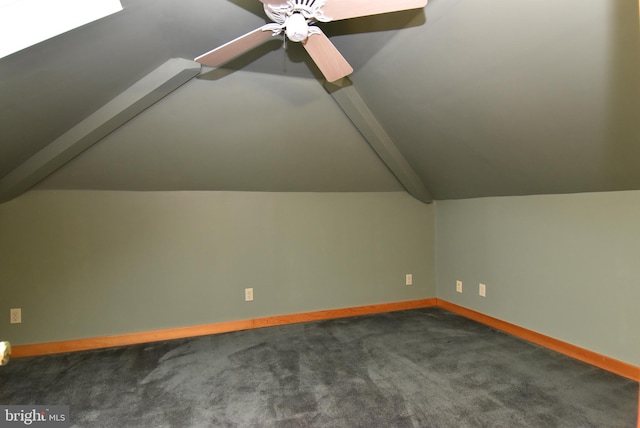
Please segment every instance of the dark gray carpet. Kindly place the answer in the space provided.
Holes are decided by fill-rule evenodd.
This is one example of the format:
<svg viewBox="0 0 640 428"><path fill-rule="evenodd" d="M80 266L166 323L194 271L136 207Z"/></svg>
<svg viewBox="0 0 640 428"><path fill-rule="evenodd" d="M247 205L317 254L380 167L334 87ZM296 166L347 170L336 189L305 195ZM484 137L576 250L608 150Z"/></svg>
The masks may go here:
<svg viewBox="0 0 640 428"><path fill-rule="evenodd" d="M158 343L67 354L16 359L0 370L0 404L69 404L73 427L488 427L636 427L638 383L579 362L437 308L423 309L285 326Z"/></svg>

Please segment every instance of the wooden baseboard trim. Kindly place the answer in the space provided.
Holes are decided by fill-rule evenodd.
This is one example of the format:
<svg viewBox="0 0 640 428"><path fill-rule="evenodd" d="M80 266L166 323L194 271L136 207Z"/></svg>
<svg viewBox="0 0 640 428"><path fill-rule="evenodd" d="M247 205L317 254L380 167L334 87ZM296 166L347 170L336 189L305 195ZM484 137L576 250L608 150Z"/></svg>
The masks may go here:
<svg viewBox="0 0 640 428"><path fill-rule="evenodd" d="M426 299L362 306L267 317L254 319L225 322L191 327L177 328L147 332L91 338L25 345L16 345L12 347L12 358L52 354L104 348L185 338L259 328L348 317L436 306L437 298Z"/></svg>
<svg viewBox="0 0 640 428"><path fill-rule="evenodd" d="M437 298L371 305L276 316L195 326L129 334L34 344L12 346L12 358L52 354L130 345L208 335L275 326L389 312L436 306L531 342L627 378L640 382L640 368L632 365L544 335Z"/></svg>
<svg viewBox="0 0 640 428"><path fill-rule="evenodd" d="M520 338L600 368L627 378L640 382L640 368L632 365L579 347L524 328L440 299L437 299L436 306L449 311Z"/></svg>

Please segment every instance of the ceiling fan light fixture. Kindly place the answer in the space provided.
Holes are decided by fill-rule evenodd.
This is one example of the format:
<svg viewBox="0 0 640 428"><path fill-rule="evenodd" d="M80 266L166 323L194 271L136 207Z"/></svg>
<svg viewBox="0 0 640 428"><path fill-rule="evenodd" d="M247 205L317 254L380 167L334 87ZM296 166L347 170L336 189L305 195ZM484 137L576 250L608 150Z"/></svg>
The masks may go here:
<svg viewBox="0 0 640 428"><path fill-rule="evenodd" d="M288 38L292 41L297 42L301 42L307 39L309 32L309 27L307 22L303 15L299 13L294 13L288 17L286 21L286 34Z"/></svg>

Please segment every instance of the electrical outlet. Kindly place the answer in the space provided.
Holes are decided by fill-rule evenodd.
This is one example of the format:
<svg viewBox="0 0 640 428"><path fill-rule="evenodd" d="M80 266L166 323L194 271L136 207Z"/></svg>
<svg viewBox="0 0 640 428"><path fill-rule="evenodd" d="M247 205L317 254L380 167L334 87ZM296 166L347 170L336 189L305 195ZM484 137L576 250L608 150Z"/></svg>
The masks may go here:
<svg viewBox="0 0 640 428"><path fill-rule="evenodd" d="M406 274L405 279L405 285L409 286L412 285L413 281L412 278L412 274Z"/></svg>
<svg viewBox="0 0 640 428"><path fill-rule="evenodd" d="M483 297L486 297L486 285L482 283L480 283L479 286L479 295Z"/></svg>
<svg viewBox="0 0 640 428"><path fill-rule="evenodd" d="M245 301L253 301L254 297L253 292L253 288L245 288Z"/></svg>
<svg viewBox="0 0 640 428"><path fill-rule="evenodd" d="M10 309L10 323L13 324L17 324L21 323L21 308L12 308L14 309Z"/></svg>
<svg viewBox="0 0 640 428"><path fill-rule="evenodd" d="M456 290L458 293L462 293L462 288L463 284L462 281L458 280L456 282Z"/></svg>

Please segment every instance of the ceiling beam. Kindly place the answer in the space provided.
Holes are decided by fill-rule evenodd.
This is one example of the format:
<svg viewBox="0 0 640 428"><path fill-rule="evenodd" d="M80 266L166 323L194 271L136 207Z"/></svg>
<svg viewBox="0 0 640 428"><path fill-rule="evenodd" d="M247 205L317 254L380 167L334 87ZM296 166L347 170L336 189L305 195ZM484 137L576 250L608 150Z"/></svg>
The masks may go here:
<svg viewBox="0 0 640 428"><path fill-rule="evenodd" d="M175 58L166 62L95 112L32 156L0 180L0 204L20 195L87 149L161 99L200 73L201 65L192 61L179 58Z"/></svg>
<svg viewBox="0 0 640 428"><path fill-rule="evenodd" d="M347 77L336 82L324 84L327 90L368 143L408 192L417 199L426 203L431 203L433 199L429 191L390 137L367 106Z"/></svg>

